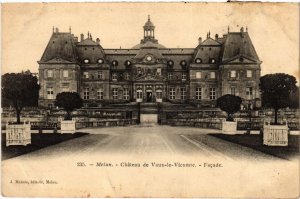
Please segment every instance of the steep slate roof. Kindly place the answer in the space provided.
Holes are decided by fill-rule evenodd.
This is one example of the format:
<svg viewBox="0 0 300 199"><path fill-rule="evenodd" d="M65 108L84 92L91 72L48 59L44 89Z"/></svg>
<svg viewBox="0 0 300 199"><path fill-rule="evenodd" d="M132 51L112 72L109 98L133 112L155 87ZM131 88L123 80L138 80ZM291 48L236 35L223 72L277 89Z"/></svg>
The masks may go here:
<svg viewBox="0 0 300 199"><path fill-rule="evenodd" d="M157 42L157 40L149 41L143 41L131 49L103 49L99 43L94 41L90 37L80 42L75 42L74 36L70 33L53 32L53 33L41 58L40 63L83 63L84 58L90 60L90 64L97 63L98 59L102 58L110 63L114 60L118 61L118 69L125 69L124 62L128 60L137 63L141 61L148 54L152 54L155 58L164 63L169 60L173 60L174 64L173 69L182 69L180 62L184 60L189 64L193 64L196 58L200 58L202 60L202 64L208 64L211 58L215 59L217 64L226 63L238 60L243 57L246 62L260 62L260 61L254 48L248 33L242 31L240 32L229 32L222 37L213 39L209 37L195 48L166 48Z"/></svg>
<svg viewBox="0 0 300 199"><path fill-rule="evenodd" d="M224 44L224 48L222 56L222 62L225 62L233 59L237 57L242 56L258 62L260 61L255 50L250 38L248 32L229 32L227 36Z"/></svg>
<svg viewBox="0 0 300 199"><path fill-rule="evenodd" d="M77 58L76 47L71 33L60 33L54 32L56 33L53 33L43 54L40 60L40 62L46 62L57 58L70 62L77 62Z"/></svg>
<svg viewBox="0 0 300 199"><path fill-rule="evenodd" d="M212 39L212 38L208 38L199 45L204 46L220 46L221 44L215 40Z"/></svg>
<svg viewBox="0 0 300 199"><path fill-rule="evenodd" d="M160 60L164 59L164 58L161 53L159 49L156 44L150 41L147 41L146 43L142 45L142 46L139 50L137 54L134 58L134 59L139 60L143 59L147 54L149 54L153 55L155 59L159 59Z"/></svg>
<svg viewBox="0 0 300 199"><path fill-rule="evenodd" d="M99 44L91 39L92 38L86 38L86 39L78 43L77 42L77 46L98 46Z"/></svg>
<svg viewBox="0 0 300 199"><path fill-rule="evenodd" d="M138 44L132 47L132 49L139 49L145 45L146 44L141 43L139 44ZM155 46L160 49L165 49L166 47L158 43L154 43Z"/></svg>
<svg viewBox="0 0 300 199"><path fill-rule="evenodd" d="M91 64L96 63L97 63L98 59L100 58L104 59L105 57L104 51L100 44L94 41L90 38L88 38L77 44L77 48L78 56L79 57L78 61L82 63L84 59L89 59L89 60Z"/></svg>

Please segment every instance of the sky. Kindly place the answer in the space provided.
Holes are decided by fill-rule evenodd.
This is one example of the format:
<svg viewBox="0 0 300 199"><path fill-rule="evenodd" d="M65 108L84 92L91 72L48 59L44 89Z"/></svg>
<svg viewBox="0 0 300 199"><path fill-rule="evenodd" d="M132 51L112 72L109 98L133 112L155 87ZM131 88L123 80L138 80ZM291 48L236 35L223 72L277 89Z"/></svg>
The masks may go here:
<svg viewBox="0 0 300 199"><path fill-rule="evenodd" d="M193 48L197 46L199 37L205 38L209 30L213 38L216 33L221 36L227 33L229 25L231 32L238 32L242 26L248 28L248 32L259 57L262 62L262 74L283 72L293 75L299 80L299 4L295 3L128 3L52 3L2 4L1 16L2 20L2 29L1 73L16 72L29 69L33 72L38 72L38 61L41 57L51 36L53 26L58 27L60 32L68 32L70 26L73 34L79 37L82 32L86 37L88 30L94 38L100 37L102 48L130 48L139 43L143 36L143 26L147 20L148 14L156 27L155 35L160 43L168 48Z"/></svg>

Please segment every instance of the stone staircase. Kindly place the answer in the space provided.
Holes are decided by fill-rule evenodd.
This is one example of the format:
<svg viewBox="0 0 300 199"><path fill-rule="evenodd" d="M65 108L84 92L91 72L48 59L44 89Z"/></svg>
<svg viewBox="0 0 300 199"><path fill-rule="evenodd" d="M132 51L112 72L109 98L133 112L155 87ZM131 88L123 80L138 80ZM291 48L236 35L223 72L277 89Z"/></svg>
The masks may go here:
<svg viewBox="0 0 300 199"><path fill-rule="evenodd" d="M143 114L157 114L158 112L158 107L157 103L141 103L140 106L140 113Z"/></svg>

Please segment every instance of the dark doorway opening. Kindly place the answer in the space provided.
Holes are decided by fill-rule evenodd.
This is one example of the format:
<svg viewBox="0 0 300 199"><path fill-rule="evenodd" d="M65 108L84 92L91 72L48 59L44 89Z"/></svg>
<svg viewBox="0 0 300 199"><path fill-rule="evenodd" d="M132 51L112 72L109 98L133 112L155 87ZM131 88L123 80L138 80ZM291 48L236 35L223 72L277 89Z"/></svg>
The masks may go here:
<svg viewBox="0 0 300 199"><path fill-rule="evenodd" d="M152 92L148 92L146 93L147 95L147 102L152 102Z"/></svg>

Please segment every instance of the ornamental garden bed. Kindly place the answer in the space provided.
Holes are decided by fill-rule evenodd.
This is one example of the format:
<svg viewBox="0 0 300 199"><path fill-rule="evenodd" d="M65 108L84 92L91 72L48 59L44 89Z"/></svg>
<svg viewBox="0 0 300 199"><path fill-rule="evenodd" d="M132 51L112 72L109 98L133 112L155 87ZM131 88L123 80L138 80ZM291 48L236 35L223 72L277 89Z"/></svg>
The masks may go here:
<svg viewBox="0 0 300 199"><path fill-rule="evenodd" d="M263 145L263 135L235 135L215 134L210 134L210 136L212 136L231 142L257 150L262 152L268 154L284 159L289 159L296 158L299 154L299 135L288 135L288 146L267 146Z"/></svg>
<svg viewBox="0 0 300 199"><path fill-rule="evenodd" d="M76 132L78 133L70 134L41 134L31 134L31 143L26 146L10 146L6 147L5 145L6 139L6 135L2 133L2 160L5 160L11 158L29 153L52 145L60 143L65 141L83 136L88 134L89 133L84 133Z"/></svg>

